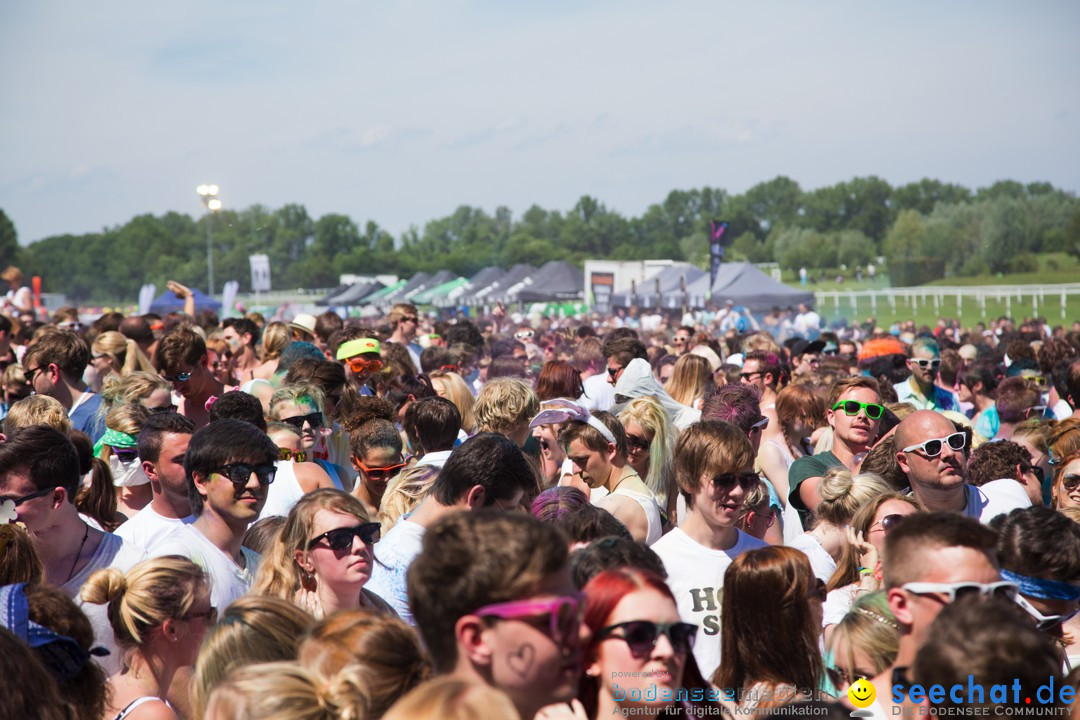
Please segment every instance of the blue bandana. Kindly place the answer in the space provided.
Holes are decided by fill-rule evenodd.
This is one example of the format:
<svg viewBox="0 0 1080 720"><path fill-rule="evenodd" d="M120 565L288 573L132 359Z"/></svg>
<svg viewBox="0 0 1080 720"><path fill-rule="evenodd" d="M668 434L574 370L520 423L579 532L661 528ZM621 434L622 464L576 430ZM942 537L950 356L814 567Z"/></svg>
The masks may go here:
<svg viewBox="0 0 1080 720"><path fill-rule="evenodd" d="M1026 576L1002 569L1001 574L1003 579L1017 584L1021 595L1031 598L1072 601L1080 600L1080 586L1057 581Z"/></svg>
<svg viewBox="0 0 1080 720"><path fill-rule="evenodd" d="M30 620L28 601L24 591L25 582L0 587L0 623L35 650L39 658L54 677L63 681L79 674L89 660L91 653L82 648L76 641L69 637L60 635ZM94 649L93 654L102 654L102 649Z"/></svg>

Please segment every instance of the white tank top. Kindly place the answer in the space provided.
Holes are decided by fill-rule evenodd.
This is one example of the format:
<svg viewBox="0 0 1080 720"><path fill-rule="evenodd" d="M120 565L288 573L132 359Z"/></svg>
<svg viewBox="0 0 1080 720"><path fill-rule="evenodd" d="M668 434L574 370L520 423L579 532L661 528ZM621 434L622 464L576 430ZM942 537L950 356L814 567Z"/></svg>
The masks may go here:
<svg viewBox="0 0 1080 720"><path fill-rule="evenodd" d="M648 495L631 490L618 487L610 495L624 496L637 502L647 517L647 533L645 544L650 545L659 540L663 532L659 505L653 495Z"/></svg>
<svg viewBox="0 0 1080 720"><path fill-rule="evenodd" d="M304 494L303 490L300 486L295 473L295 463L291 461L279 461L275 463L277 469L274 481L268 487L266 502L260 514L259 519L272 516L287 516L292 508Z"/></svg>

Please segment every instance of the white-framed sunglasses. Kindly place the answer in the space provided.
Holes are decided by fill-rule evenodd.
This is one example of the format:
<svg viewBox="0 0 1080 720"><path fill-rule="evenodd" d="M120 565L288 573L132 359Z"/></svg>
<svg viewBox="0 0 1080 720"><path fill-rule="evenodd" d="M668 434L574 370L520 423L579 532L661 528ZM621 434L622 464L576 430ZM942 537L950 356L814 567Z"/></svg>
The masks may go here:
<svg viewBox="0 0 1080 720"><path fill-rule="evenodd" d="M1016 603L1036 621L1036 627L1041 633L1050 629L1056 626L1067 622L1080 613L1080 608L1075 609L1070 613L1058 615L1044 615L1021 595L1017 594L1015 600Z"/></svg>
<svg viewBox="0 0 1080 720"><path fill-rule="evenodd" d="M961 451L967 446L967 436L965 432L957 432L944 437L931 439L922 443L916 444L903 448L902 452L906 453L918 450L928 457L937 457L941 452L945 444L955 451Z"/></svg>
<svg viewBox="0 0 1080 720"><path fill-rule="evenodd" d="M959 598L977 595L983 597L988 597L992 596L1011 601L1015 601L1018 596L1019 588L1016 583L1005 581L991 583L963 582L949 583L915 582L902 584L900 588L917 595L943 595L947 598L946 602L951 603Z"/></svg>

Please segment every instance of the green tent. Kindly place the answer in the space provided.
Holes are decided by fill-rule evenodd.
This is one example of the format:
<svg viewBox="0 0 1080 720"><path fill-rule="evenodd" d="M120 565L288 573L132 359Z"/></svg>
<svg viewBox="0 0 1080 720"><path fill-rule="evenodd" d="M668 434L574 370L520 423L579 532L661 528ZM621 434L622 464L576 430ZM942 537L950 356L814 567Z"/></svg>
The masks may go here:
<svg viewBox="0 0 1080 720"><path fill-rule="evenodd" d="M368 304L373 303L394 292L405 286L408 280L400 280L396 283L395 283L361 299L357 304Z"/></svg>
<svg viewBox="0 0 1080 720"><path fill-rule="evenodd" d="M438 299L444 297L454 290L467 283L468 279L463 277L459 277L455 279L423 291L412 297L411 302L416 305L428 305L432 304Z"/></svg>

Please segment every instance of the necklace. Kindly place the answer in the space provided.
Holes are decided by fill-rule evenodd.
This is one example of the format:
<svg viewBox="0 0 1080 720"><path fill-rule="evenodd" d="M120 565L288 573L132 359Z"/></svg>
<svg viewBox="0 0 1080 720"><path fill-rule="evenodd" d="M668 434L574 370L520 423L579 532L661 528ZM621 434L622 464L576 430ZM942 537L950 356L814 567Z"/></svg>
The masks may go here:
<svg viewBox="0 0 1080 720"><path fill-rule="evenodd" d="M64 582L64 585L71 580L75 573L79 558L87 540L89 531L89 525L84 522L84 536L75 557L69 574Z"/></svg>

